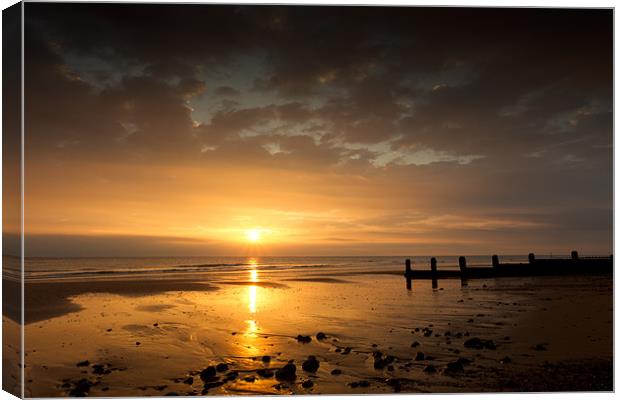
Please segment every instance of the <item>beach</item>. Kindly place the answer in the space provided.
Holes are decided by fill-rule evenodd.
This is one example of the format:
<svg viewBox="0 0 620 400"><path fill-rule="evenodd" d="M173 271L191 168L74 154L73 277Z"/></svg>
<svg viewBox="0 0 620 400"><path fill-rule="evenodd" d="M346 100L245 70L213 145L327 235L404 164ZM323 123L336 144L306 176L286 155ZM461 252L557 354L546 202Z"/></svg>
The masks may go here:
<svg viewBox="0 0 620 400"><path fill-rule="evenodd" d="M349 260L331 265L323 260L306 262L303 266L267 263L260 259L251 258L234 267L194 269L185 274L176 269L135 275L122 273L74 277L32 272L26 283L25 370L26 397L183 395L298 394L424 392L428 393L554 391L583 390L612 391L613 333L613 283L611 275L485 279L471 280L464 286L459 279L440 280L437 290L426 280L413 281L411 290L407 290L398 257L373 262ZM5 314L5 323L16 324Z"/></svg>

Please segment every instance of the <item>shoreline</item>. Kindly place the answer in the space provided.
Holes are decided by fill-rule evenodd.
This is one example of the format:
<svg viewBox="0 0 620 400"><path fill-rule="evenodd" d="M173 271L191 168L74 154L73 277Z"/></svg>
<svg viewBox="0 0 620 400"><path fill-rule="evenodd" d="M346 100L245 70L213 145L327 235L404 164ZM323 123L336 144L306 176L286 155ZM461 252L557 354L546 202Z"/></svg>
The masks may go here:
<svg viewBox="0 0 620 400"><path fill-rule="evenodd" d="M27 283L26 367L29 395L39 397L76 395L87 387L89 396L195 395L258 394L434 392L439 393L502 391L612 390L612 276L474 279L464 288L456 279L440 280L437 290L427 281L413 281L413 291L406 290L404 277L391 274L355 274L344 279L337 273L299 276L298 272L243 271L234 278L229 274L189 276L185 279L65 281ZM298 372L293 380L276 379L275 373L292 360ZM200 378L201 370L224 363L228 369L205 381ZM306 372L302 366L312 356L321 362L317 372ZM481 344L468 345L469 339L479 339ZM87 359L89 366L76 366ZM261 361L269 355L270 363Z"/></svg>

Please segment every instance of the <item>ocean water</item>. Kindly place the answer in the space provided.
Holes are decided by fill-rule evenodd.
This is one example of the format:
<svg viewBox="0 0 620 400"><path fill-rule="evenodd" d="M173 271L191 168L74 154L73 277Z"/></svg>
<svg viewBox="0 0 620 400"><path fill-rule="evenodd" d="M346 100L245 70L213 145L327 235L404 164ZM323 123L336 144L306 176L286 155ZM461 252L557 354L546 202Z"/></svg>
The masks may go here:
<svg viewBox="0 0 620 400"><path fill-rule="evenodd" d="M320 274L324 276L357 273L379 273L398 272L404 270L405 258L412 259L413 269L430 269L430 256L402 256L312 257L233 257L207 256L207 257L101 258L25 258L25 280L70 279L105 279L127 277L156 277L160 278L212 274L222 275L237 274L252 269L268 274L278 275L285 273L289 275ZM458 256L436 256L439 269L458 269ZM491 255L467 256L468 266L491 266ZM500 256L500 262L527 262L527 255Z"/></svg>

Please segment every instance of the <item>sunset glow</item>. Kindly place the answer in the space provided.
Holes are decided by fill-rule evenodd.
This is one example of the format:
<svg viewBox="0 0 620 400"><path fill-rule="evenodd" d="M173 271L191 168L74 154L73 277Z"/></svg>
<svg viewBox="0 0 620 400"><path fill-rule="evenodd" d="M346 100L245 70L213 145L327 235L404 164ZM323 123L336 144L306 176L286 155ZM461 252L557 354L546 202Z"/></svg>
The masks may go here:
<svg viewBox="0 0 620 400"><path fill-rule="evenodd" d="M496 31L491 21L504 21L519 32L524 22L509 16L485 19L479 31L472 32L461 12L403 10L359 8L344 22L334 14L321 15L320 38L309 40L308 32L318 29L303 9L258 8L230 15L236 22L230 25L206 13L210 23L183 23L183 46L169 45L176 31L142 20L139 25L116 21L113 30L141 33L120 39L114 35L77 36L70 28L81 24L85 16L67 6L54 20L46 6L32 7L31 19L53 21L48 28L29 23L25 36L38 45L27 47L26 80L28 118L25 219L29 256L256 255L321 255L466 254L561 252L576 246L588 253L607 253L611 251L612 181L612 131L611 52L606 50L605 23L588 24L595 46L576 34L569 19L550 34L545 24L535 26L523 36L511 36L508 28ZM206 25L218 26L223 43L203 40ZM578 45L581 63L567 65L564 54L573 55ZM315 53L316 63L299 63ZM162 44L155 53L150 51L153 42ZM88 17L98 22L102 17L95 12ZM492 62L481 54L498 54ZM437 23L446 24L447 31L437 29Z"/></svg>
<svg viewBox="0 0 620 400"><path fill-rule="evenodd" d="M256 242L260 241L261 237L261 231L258 229L251 229L246 232L246 237L248 241L252 242Z"/></svg>

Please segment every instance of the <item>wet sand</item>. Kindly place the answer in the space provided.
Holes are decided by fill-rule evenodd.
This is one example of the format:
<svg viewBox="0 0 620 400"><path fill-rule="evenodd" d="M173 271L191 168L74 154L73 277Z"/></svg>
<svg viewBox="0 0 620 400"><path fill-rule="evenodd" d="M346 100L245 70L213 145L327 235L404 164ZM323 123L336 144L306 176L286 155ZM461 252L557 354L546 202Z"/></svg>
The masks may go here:
<svg viewBox="0 0 620 400"><path fill-rule="evenodd" d="M434 291L429 281L414 281L412 291L406 290L404 278L390 274L361 274L335 277L249 270L236 276L207 274L186 279L71 282L64 281L29 283L26 288L26 396L43 397L83 395L110 396L241 394L441 392L612 390L612 276L568 277L504 278L471 281L463 288L459 280L442 280ZM289 363L295 364L295 374L290 373Z"/></svg>

